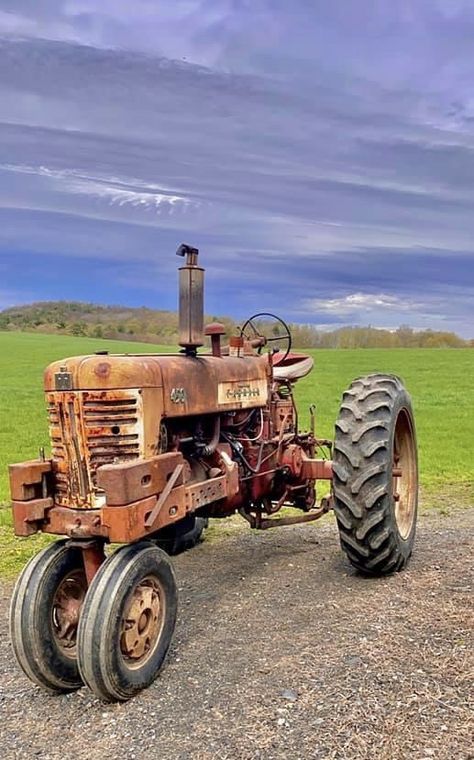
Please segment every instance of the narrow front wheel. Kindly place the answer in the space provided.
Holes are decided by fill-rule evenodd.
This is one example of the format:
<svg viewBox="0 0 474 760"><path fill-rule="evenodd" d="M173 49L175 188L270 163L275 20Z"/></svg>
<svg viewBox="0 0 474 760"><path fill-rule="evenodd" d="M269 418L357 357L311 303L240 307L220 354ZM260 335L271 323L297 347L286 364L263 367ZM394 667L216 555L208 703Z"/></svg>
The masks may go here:
<svg viewBox="0 0 474 760"><path fill-rule="evenodd" d="M86 597L81 617L78 634L78 656L80 672L84 681L97 696L107 701L125 701L150 685L157 677L169 648L174 630L177 610L177 589L173 569L166 554L150 542L140 542L120 548L103 564L93 579Z"/></svg>
<svg viewBox="0 0 474 760"><path fill-rule="evenodd" d="M26 675L35 683L52 692L62 692L74 690L83 685L78 669L76 653L76 638L79 619L87 588L87 583L81 551L64 540L53 543L30 560L17 580L10 605L10 635L15 656Z"/></svg>

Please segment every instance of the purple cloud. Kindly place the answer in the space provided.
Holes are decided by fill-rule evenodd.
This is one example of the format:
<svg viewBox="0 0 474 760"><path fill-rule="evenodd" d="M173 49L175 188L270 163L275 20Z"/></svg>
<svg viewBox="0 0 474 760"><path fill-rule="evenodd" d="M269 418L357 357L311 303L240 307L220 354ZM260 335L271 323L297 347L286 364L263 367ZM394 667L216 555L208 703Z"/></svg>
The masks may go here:
<svg viewBox="0 0 474 760"><path fill-rule="evenodd" d="M474 9L466 2L381 2L376 5L271 0L212 2L185 0L163 7L153 2L72 1L43 4L18 0L3 3L0 13L0 259L2 304L22 289L37 298L58 298L69 286L59 278L57 262L67 261L68 273L86 262L90 273L107 271L108 288L98 287L96 276L77 282L77 298L172 305L162 278L172 276L174 248L183 238L201 246L213 278L209 280L212 309L240 316L265 304L301 321L407 322L415 326L449 327L470 336L474 333L473 201L470 182L474 171L474 104L470 91L470 48L474 26ZM45 270L40 284L36 275L39 256L55 264L55 275Z"/></svg>

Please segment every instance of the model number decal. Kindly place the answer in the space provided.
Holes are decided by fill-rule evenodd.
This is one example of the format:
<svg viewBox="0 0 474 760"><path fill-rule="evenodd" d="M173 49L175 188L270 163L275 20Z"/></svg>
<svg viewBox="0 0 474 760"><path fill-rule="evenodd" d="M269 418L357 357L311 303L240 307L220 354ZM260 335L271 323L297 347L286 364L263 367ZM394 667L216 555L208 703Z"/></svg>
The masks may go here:
<svg viewBox="0 0 474 760"><path fill-rule="evenodd" d="M236 387L227 389L226 394L227 399L232 400L239 400L253 398L260 396L260 389L257 387L253 387L249 385L244 385Z"/></svg>
<svg viewBox="0 0 474 760"><path fill-rule="evenodd" d="M242 408L257 406L262 406L267 402L268 394L267 379L264 377L247 380L222 382L218 384L218 404L227 406L231 405L235 407Z"/></svg>
<svg viewBox="0 0 474 760"><path fill-rule="evenodd" d="M178 404L181 403L186 403L187 397L186 393L185 388L181 387L176 387L171 389L170 396L171 401Z"/></svg>

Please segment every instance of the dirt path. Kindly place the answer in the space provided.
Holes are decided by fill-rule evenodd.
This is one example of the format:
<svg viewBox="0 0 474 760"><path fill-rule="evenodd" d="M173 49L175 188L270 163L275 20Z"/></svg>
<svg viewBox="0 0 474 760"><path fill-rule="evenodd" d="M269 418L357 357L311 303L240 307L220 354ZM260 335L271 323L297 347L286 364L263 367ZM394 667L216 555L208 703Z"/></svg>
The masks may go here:
<svg viewBox="0 0 474 760"><path fill-rule="evenodd" d="M130 703L109 706L94 700L86 689L71 695L52 698L27 682L13 661L7 635L6 616L11 584L3 588L0 639L1 757L54 759L211 758L353 758L429 760L474 758L474 512L471 508L444 517L433 514L421 517L416 552L408 570L388 579L368 580L354 573L341 554L334 525L302 526L254 535L247 529L213 543L203 544L175 561L181 593L179 622L168 663L155 685Z"/></svg>

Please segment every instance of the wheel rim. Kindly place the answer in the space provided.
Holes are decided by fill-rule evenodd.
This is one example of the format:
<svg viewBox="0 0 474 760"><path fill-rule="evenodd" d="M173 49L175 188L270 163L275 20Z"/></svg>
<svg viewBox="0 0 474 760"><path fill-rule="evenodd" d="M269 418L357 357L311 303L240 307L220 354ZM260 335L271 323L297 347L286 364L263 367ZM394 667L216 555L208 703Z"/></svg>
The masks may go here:
<svg viewBox="0 0 474 760"><path fill-rule="evenodd" d="M398 529L402 539L406 540L410 534L415 519L417 491L417 466L414 433L411 420L406 410L402 409L399 413L396 423L395 429L393 455L393 496L395 507L395 517Z"/></svg>
<svg viewBox="0 0 474 760"><path fill-rule="evenodd" d="M165 620L165 595L162 585L155 576L147 576L136 585L132 592L124 611L121 624L120 647L123 658L129 668L133 669L140 668L153 654L159 642Z"/></svg>
<svg viewBox="0 0 474 760"><path fill-rule="evenodd" d="M77 630L81 608L87 591L87 582L84 570L78 569L67 574L59 584L54 596L52 604L52 628L54 638L58 646L64 654L72 659L76 658L76 650Z"/></svg>

